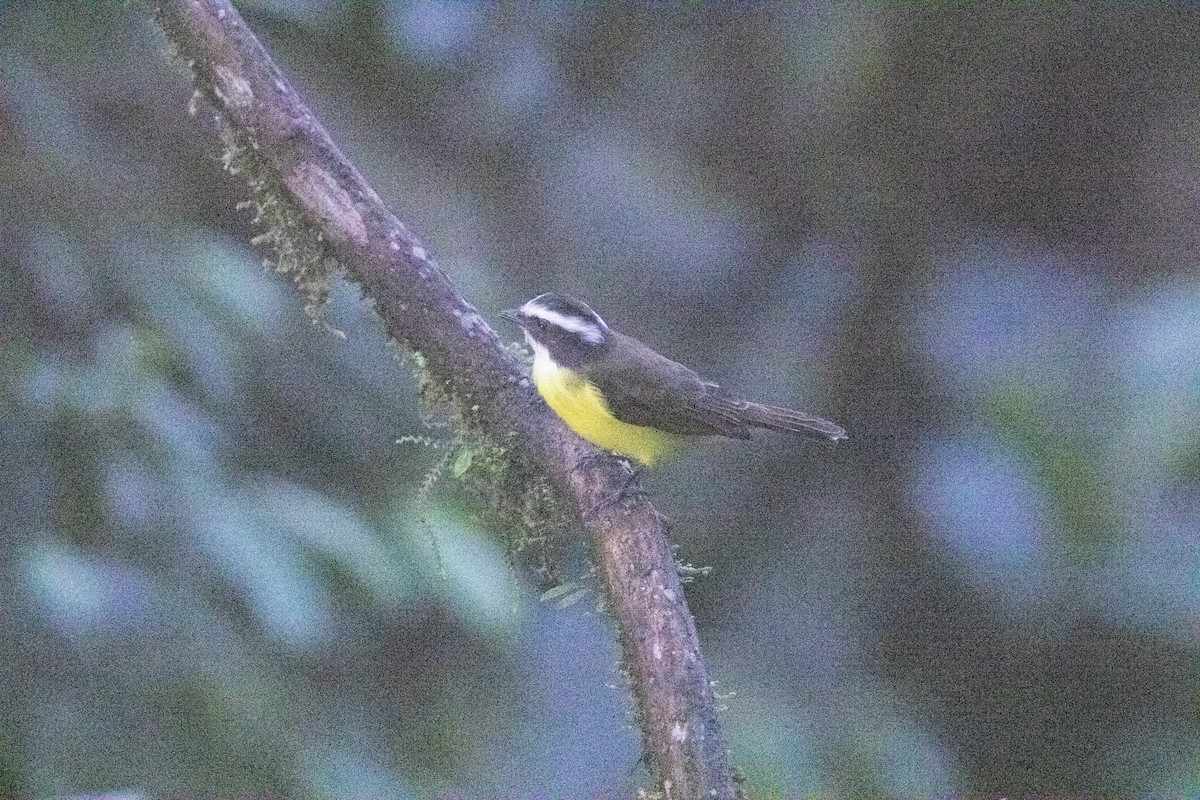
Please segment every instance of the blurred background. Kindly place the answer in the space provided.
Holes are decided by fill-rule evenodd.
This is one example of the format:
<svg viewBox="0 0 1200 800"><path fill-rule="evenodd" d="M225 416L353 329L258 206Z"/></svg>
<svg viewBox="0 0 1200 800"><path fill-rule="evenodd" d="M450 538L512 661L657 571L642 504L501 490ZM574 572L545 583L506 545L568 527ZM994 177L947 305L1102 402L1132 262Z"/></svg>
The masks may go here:
<svg viewBox="0 0 1200 800"><path fill-rule="evenodd" d="M690 11L246 0L244 15L350 157L487 317L547 289L586 297L609 322L750 396L836 419L853 437L837 448L777 437L696 445L682 461L650 475L684 562L713 568L688 586L735 760L755 796L970 793L1200 794L1200 510L1199 39L1195 14L1023 9L970 12L830 6ZM0 660L0 795L217 793L627 796L646 781L610 622L600 611L583 544L564 547L558 575L572 590L555 600L468 503L451 467L423 502L421 487L442 451L396 440L425 434L412 381L351 286L335 289L327 318L345 340L305 317L302 298L253 251L243 185L223 173L210 115L186 116L191 87L141 4L8 2L0 13Z"/></svg>

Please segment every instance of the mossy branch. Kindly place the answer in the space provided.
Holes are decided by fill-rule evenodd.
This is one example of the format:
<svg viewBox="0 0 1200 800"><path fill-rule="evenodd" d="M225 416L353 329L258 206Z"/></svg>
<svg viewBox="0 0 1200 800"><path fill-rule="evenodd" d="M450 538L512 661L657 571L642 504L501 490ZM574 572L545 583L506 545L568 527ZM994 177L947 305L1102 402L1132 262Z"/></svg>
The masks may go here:
<svg viewBox="0 0 1200 800"><path fill-rule="evenodd" d="M420 356L429 380L456 403L463 425L503 447L533 471L542 473L573 503L592 538L594 557L620 636L625 665L635 697L646 755L664 796L733 798L737 793L716 714L710 680L668 543L665 523L621 460L604 455L570 432L537 398L519 361L506 350L482 316L468 304L418 240L394 216L334 143L230 3L224 0L149 0L174 49L190 68L198 94L212 106L225 142L228 166L248 178L257 212L266 229L262 240L275 248L278 269L288 273L319 305L330 269L339 266L373 304L390 335Z"/></svg>

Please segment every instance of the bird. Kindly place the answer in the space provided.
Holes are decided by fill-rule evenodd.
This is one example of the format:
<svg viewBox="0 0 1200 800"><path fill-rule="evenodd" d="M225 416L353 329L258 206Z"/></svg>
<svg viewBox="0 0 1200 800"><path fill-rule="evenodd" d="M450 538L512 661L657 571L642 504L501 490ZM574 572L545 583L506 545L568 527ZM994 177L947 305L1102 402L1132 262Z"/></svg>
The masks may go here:
<svg viewBox="0 0 1200 800"><path fill-rule="evenodd" d="M687 367L664 356L637 339L614 330L585 302L560 293L544 292L518 307L501 313L502 317L520 326L533 353L532 379L542 399L573 431L596 446L651 468L675 453L688 437L712 435L749 440L751 429L759 428L835 442L849 438L845 430L833 422L799 411L739 399Z"/></svg>

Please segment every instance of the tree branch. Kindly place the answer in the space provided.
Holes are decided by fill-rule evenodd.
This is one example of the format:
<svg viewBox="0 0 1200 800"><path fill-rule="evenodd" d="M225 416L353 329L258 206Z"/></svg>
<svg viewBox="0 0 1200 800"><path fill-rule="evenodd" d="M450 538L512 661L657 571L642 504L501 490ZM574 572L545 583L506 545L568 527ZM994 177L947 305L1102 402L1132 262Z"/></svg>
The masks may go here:
<svg viewBox="0 0 1200 800"><path fill-rule="evenodd" d="M427 370L461 406L465 421L542 469L559 491L574 502L593 541L594 556L620 635L624 661L636 699L645 752L666 796L676 798L737 796L715 710L711 684L667 539L665 523L638 486L625 462L602 454L573 434L537 397L519 362L503 349L495 333L430 258L426 249L390 212L352 164L348 162L227 0L149 0L168 38L191 69L197 89L213 106L229 147L243 147L265 174L254 176L257 193L269 181L273 203L284 202L297 213L315 246L335 260L373 303L390 336L422 354Z"/></svg>

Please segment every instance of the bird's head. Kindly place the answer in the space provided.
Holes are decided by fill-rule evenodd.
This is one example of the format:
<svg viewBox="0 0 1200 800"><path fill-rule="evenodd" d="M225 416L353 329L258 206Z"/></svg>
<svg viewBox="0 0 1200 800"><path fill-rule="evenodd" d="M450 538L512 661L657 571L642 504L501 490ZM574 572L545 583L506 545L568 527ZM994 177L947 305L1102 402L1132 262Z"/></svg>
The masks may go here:
<svg viewBox="0 0 1200 800"><path fill-rule="evenodd" d="M575 368L597 353L609 342L611 334L604 320L585 303L572 297L555 293L542 293L516 309L503 312L503 317L521 326L527 341L537 356L544 353L563 366Z"/></svg>

